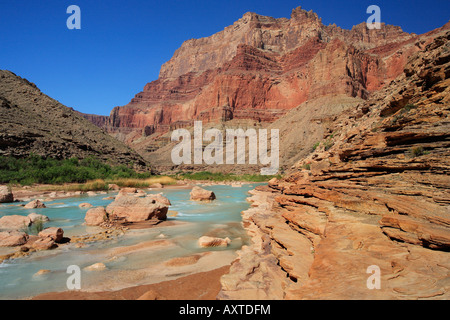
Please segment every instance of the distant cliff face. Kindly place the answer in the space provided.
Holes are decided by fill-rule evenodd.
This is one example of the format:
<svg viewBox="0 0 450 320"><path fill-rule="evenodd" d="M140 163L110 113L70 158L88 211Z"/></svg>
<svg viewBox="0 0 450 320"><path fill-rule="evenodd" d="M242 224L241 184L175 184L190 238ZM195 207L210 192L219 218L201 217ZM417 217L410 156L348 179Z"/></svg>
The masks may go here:
<svg viewBox="0 0 450 320"><path fill-rule="evenodd" d="M400 27L385 25L379 30L368 30L364 22L348 31L335 26L324 26L317 14L297 8L292 11L291 19L266 17L253 13L247 13L235 23L224 30L207 38L188 40L177 50L171 60L162 66L159 79L148 84L126 106L113 108L106 127L109 132L127 134L134 132L166 132L175 127L189 126L193 120L216 121L235 119L249 119L261 122L272 122L305 101L331 94L343 94L353 97L367 98L370 93L381 88L399 75L402 71L408 56L421 49L415 43L418 36L403 32Z"/></svg>
<svg viewBox="0 0 450 320"><path fill-rule="evenodd" d="M104 116L100 115L90 114L81 113L79 112L80 115L98 127L103 128L107 125L109 118L109 116Z"/></svg>

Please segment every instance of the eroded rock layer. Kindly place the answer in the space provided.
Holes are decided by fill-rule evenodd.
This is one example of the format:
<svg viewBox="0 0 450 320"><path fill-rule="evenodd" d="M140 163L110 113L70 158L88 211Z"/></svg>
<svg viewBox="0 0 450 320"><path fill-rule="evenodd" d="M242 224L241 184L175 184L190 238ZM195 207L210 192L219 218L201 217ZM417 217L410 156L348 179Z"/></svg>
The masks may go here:
<svg viewBox="0 0 450 320"><path fill-rule="evenodd" d="M450 32L440 35L422 51L412 56L399 77L355 110L348 110L335 120L333 130L310 155L298 163L291 174L281 180L272 180L269 185L254 192L252 208L243 214L244 224L252 238L252 245L243 248L237 260L233 264L229 274L223 277L220 298L243 299L449 299L450 295L450 103ZM371 287L377 283L372 276L375 269L380 271L380 289Z"/></svg>

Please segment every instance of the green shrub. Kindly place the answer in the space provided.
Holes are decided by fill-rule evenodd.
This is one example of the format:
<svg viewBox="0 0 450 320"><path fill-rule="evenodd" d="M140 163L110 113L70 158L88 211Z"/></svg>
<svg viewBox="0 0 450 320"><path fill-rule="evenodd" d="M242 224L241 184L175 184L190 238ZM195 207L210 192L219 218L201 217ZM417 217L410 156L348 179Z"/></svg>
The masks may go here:
<svg viewBox="0 0 450 320"><path fill-rule="evenodd" d="M311 170L311 165L309 164L303 164L302 168L307 170Z"/></svg>
<svg viewBox="0 0 450 320"><path fill-rule="evenodd" d="M9 183L25 185L29 185L37 183L42 184L84 183L88 181L102 179L135 178L148 178L152 175L149 173L137 173L131 168L124 165L116 166L111 166L102 162L98 158L90 157L81 160L73 158L62 160L58 160L50 158L45 158L32 154L25 158L19 158L0 156L0 183Z"/></svg>
<svg viewBox="0 0 450 320"><path fill-rule="evenodd" d="M413 104L408 104L403 107L403 111L409 112L410 110L418 108L417 107L417 106Z"/></svg>
<svg viewBox="0 0 450 320"><path fill-rule="evenodd" d="M413 147L409 150L409 154L413 157L418 157L427 154L429 154L429 152L424 150L423 147L419 146L415 146L417 147Z"/></svg>
<svg viewBox="0 0 450 320"><path fill-rule="evenodd" d="M314 144L312 148L312 152L313 152L319 147L320 143L321 142L318 142Z"/></svg>
<svg viewBox="0 0 450 320"><path fill-rule="evenodd" d="M329 139L325 141L324 146L325 151L327 151L333 147L334 143L331 139Z"/></svg>
<svg viewBox="0 0 450 320"><path fill-rule="evenodd" d="M43 219L38 219L34 221L32 225L29 229L29 233L37 235L40 232L44 229L44 223L45 223Z"/></svg>

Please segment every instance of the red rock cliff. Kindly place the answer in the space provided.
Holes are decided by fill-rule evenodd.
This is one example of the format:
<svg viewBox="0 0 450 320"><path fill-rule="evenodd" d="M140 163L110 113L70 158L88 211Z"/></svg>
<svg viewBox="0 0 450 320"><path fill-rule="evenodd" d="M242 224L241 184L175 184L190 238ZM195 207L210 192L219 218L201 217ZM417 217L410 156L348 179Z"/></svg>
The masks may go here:
<svg viewBox="0 0 450 320"><path fill-rule="evenodd" d="M308 100L330 94L344 94L365 99L372 92L381 88L399 75L402 71L408 56L422 48L416 45L418 36L403 32L400 27L383 25L380 30L368 30L364 22L347 31L334 25L325 26L315 13L303 10L299 7L293 11L290 19L265 17L254 13L247 13L235 23L224 30L206 38L188 40L177 50L171 60L162 66L159 79L148 84L126 106L113 108L107 125L109 132L126 133L144 130L147 135L156 132L167 132L173 126L178 127L191 124L192 120L215 121L234 119L251 119L257 121L272 122L291 109Z"/></svg>

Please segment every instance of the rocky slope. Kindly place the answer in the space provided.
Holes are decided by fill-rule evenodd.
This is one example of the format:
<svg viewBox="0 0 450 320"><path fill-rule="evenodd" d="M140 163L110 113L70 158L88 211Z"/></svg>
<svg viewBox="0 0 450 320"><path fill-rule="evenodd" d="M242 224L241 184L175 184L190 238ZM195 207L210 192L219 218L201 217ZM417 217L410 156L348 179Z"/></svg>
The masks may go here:
<svg viewBox="0 0 450 320"><path fill-rule="evenodd" d="M259 188L251 199L253 208L243 213L244 224L252 238L252 245L243 248L227 275L222 278L222 290L219 297L225 299L450 299L450 182L449 178L450 166L450 31L436 38L421 51L411 56L401 75L356 109L346 111L334 121L332 131L315 151L298 163L290 175L281 180L272 180L267 187ZM374 266L380 270L380 288L370 290L367 284Z"/></svg>
<svg viewBox="0 0 450 320"><path fill-rule="evenodd" d="M0 70L0 155L5 155L17 157L24 157L32 153L46 157L61 159L73 157L84 158L88 156L94 156L112 164L128 164L132 162L141 167L145 165L145 161L135 152L100 129L74 111L42 93L34 84L8 71Z"/></svg>

